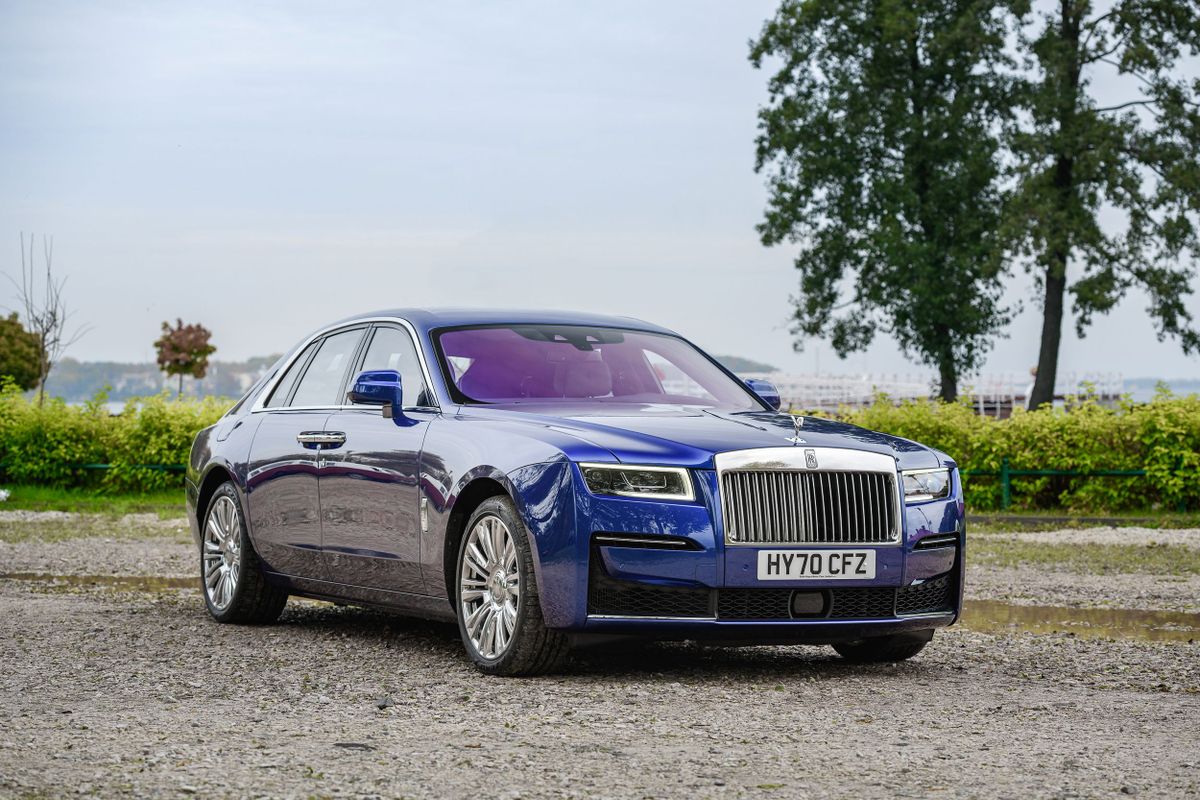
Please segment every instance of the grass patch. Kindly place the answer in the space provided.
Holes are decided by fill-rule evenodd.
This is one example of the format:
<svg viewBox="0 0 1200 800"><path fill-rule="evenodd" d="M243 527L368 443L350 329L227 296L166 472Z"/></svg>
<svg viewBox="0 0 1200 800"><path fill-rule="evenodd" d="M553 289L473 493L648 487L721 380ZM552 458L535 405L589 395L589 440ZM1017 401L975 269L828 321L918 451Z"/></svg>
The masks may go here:
<svg viewBox="0 0 1200 800"><path fill-rule="evenodd" d="M145 493L114 494L84 489L66 489L41 486L10 486L4 487L10 494L8 500L0 504L0 510L62 511L119 516L130 514L154 513L162 519L181 518L185 516L185 495L183 489L167 490Z"/></svg>
<svg viewBox="0 0 1200 800"><path fill-rule="evenodd" d="M1157 512L1134 512L1102 516L1044 513L984 513L969 516L968 527L970 532L991 533L1004 533L1041 530L1078 529L1097 527L1138 527L1156 529L1187 529L1200 528L1200 512L1175 513Z"/></svg>
<svg viewBox="0 0 1200 800"><path fill-rule="evenodd" d="M1158 575L1185 576L1200 574L1200 549L1177 545L1157 544L1093 544L1029 542L1003 537L976 537L969 541L968 560L994 567L1047 566L1085 574L1121 574L1140 573Z"/></svg>

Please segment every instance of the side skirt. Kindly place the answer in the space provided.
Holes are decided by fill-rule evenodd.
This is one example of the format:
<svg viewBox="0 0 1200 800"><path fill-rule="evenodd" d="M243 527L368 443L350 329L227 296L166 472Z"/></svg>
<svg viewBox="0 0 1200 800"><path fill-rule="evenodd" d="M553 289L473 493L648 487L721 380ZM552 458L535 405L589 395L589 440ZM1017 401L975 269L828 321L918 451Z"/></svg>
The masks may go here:
<svg viewBox="0 0 1200 800"><path fill-rule="evenodd" d="M270 580L295 595L341 604L359 605L397 612L410 616L437 621L454 622L456 618L454 611L446 598L349 585L276 573L267 573Z"/></svg>

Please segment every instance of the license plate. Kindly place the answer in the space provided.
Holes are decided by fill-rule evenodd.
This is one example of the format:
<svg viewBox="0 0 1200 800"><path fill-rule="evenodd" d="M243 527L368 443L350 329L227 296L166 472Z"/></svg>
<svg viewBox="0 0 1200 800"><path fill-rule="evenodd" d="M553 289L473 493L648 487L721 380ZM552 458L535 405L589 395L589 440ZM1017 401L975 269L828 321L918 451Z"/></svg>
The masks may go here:
<svg viewBox="0 0 1200 800"><path fill-rule="evenodd" d="M872 550L823 550L763 550L758 552L757 576L759 580L795 580L818 579L824 580L873 579L876 574L876 552Z"/></svg>

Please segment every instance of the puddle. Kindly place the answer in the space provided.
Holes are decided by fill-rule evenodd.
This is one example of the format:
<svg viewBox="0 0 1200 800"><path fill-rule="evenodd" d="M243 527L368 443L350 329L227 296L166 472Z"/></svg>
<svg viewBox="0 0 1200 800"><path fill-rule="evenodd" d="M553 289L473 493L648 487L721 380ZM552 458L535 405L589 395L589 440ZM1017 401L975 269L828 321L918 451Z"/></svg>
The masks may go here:
<svg viewBox="0 0 1200 800"><path fill-rule="evenodd" d="M158 592L182 589L199 589L199 579L187 577L135 576L82 576L60 575L32 573L8 573L0 574L0 579L35 582L46 584L52 588L80 588L84 589L99 588L122 591Z"/></svg>
<svg viewBox="0 0 1200 800"><path fill-rule="evenodd" d="M1002 633L1007 632L1068 633L1087 638L1122 638L1155 641L1200 641L1200 614L1178 612L1099 608L1079 608L1014 605L997 601L974 600L966 602L961 624L970 629L982 632Z"/></svg>

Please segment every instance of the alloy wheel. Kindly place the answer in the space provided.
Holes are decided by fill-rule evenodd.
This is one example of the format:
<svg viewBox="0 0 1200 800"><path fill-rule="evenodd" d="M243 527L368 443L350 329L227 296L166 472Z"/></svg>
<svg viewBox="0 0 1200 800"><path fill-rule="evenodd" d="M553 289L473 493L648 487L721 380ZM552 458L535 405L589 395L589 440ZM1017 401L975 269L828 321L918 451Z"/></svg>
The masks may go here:
<svg viewBox="0 0 1200 800"><path fill-rule="evenodd" d="M499 517L489 514L478 519L468 535L462 558L460 578L460 611L468 637L479 655L488 660L499 658L509 646L516 626L520 595L520 577L516 543L509 528Z"/></svg>
<svg viewBox="0 0 1200 800"><path fill-rule="evenodd" d="M238 508L229 496L220 496L214 502L208 514L203 545L203 576L206 595L214 609L221 612L231 604L238 583L241 567L241 529Z"/></svg>

